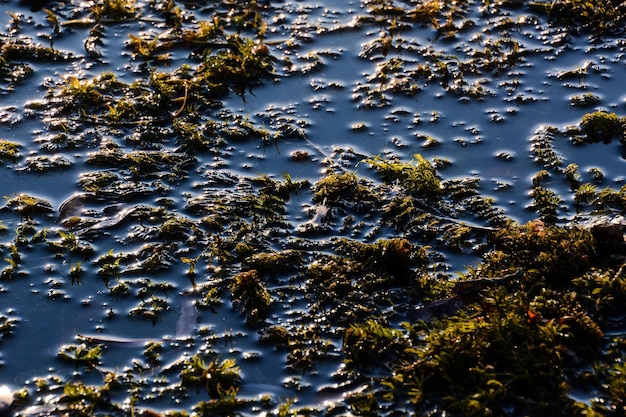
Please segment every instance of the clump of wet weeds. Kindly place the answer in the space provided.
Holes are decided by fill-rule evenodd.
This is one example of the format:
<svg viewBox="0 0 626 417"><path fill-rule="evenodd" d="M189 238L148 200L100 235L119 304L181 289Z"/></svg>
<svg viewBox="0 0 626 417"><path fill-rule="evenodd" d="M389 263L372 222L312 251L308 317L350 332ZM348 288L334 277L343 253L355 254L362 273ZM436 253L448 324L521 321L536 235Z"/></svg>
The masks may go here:
<svg viewBox="0 0 626 417"><path fill-rule="evenodd" d="M313 201L317 203L322 203L330 205L336 204L350 207L354 205L365 207L369 205L373 207L378 198L370 185L362 179L351 173L346 172L344 173L329 173L315 184L314 189Z"/></svg>
<svg viewBox="0 0 626 417"><path fill-rule="evenodd" d="M64 251L68 253L71 259L74 257L79 257L80 259L87 260L94 254L95 250L91 244L80 239L74 234L70 232L66 232L59 230L57 235L61 238L55 241L50 239L50 237L47 238L48 249L59 256L63 256Z"/></svg>
<svg viewBox="0 0 626 417"><path fill-rule="evenodd" d="M78 345L74 344L72 345L64 346L59 350L58 355L61 359L72 362L77 366L84 366L88 368L92 368L101 363L101 358L103 351L102 345L98 345L91 347L84 344Z"/></svg>
<svg viewBox="0 0 626 417"><path fill-rule="evenodd" d="M344 238L336 240L335 245L336 251L340 254L348 257L354 261L355 273L361 270L365 273L367 271L382 274L388 274L400 279L408 272L410 268L418 266L424 266L427 262L427 247L421 247L413 245L409 240L401 238L382 239L372 244L366 244L356 241Z"/></svg>
<svg viewBox="0 0 626 417"><path fill-rule="evenodd" d="M256 270L253 269L248 271L239 273L233 277L229 287L234 305L246 314L248 323L257 325L262 323L266 319L272 304L271 296L263 283L259 274Z"/></svg>
<svg viewBox="0 0 626 417"><path fill-rule="evenodd" d="M25 161L28 170L32 172L43 173L52 171L63 170L67 169L72 166L72 161L69 159L61 155L39 155L37 156L27 157Z"/></svg>
<svg viewBox="0 0 626 417"><path fill-rule="evenodd" d="M6 315L0 315L0 333L1 337L5 338L11 335L15 329L20 319L4 316Z"/></svg>
<svg viewBox="0 0 626 417"><path fill-rule="evenodd" d="M626 143L625 128L626 123L624 119L616 114L602 111L597 111L595 112L585 114L582 119L580 124L582 131L586 136L589 142L609 142L615 138L619 138L621 143Z"/></svg>
<svg viewBox="0 0 626 417"><path fill-rule="evenodd" d="M233 359L226 359L220 360L220 358L207 355L197 354L185 361L181 375L182 385L186 387L203 387L212 399L218 399L226 397L235 397L239 385L241 380L240 370Z"/></svg>
<svg viewBox="0 0 626 417"><path fill-rule="evenodd" d="M535 160L547 169L559 170L564 159L555 150L553 142L559 133L559 129L553 126L544 126L539 128L530 139L531 143L531 149L535 156Z"/></svg>
<svg viewBox="0 0 626 417"><path fill-rule="evenodd" d="M40 216L44 217L52 215L55 211L50 202L42 198L24 193L22 193L7 198L6 205L2 207L3 211L7 209L16 211L24 218L29 219Z"/></svg>
<svg viewBox="0 0 626 417"><path fill-rule="evenodd" d="M540 219L549 224L555 224L559 219L559 213L563 201L559 195L552 190L541 185L540 182L542 177L548 177L541 174L548 172L542 170L533 179L534 185L531 194L533 201L527 208L538 213Z"/></svg>
<svg viewBox="0 0 626 417"><path fill-rule="evenodd" d="M18 143L2 139L0 139L0 161L9 161L14 163L20 158L19 150L22 146Z"/></svg>
<svg viewBox="0 0 626 417"><path fill-rule="evenodd" d="M380 379L380 386L370 392L370 406L379 407L381 403L409 401L420 411L434 409L454 415L475 415L502 414L506 408L515 415L528 414L585 415L594 411L593 407L579 403L569 397L569 391L578 383L577 370L580 364L601 364L610 359L603 349L606 338L603 328L611 323L605 320L623 309L620 302L624 291L618 290L614 299L608 288L623 279L623 265L615 264L619 271L608 269L601 277L591 268L606 261L597 257L595 239L588 230L543 225L540 221L521 226L511 225L492 234L494 249L486 254L482 263L469 271L474 277L464 282L463 289L472 284L473 291L459 291L459 284L439 304L455 297L460 301L454 310L425 322L420 320L405 323L399 328L370 321L346 328L343 349L353 368L367 371L373 362L390 368L388 375ZM489 276L498 276L505 267L520 268L506 283L498 278L482 278ZM609 380L617 380L610 370L603 374ZM355 397L351 403L354 408L364 405ZM614 386L605 391L608 397L614 395ZM445 297L448 292L444 287L438 297Z"/></svg>
<svg viewBox="0 0 626 417"><path fill-rule="evenodd" d="M573 31L581 29L589 32L598 37L623 33L623 23L626 19L626 7L618 2L607 2L600 0L558 0L550 2L540 1L531 2L530 6L534 9L547 13L550 18L557 24L565 27Z"/></svg>
<svg viewBox="0 0 626 417"><path fill-rule="evenodd" d="M388 363L396 359L399 353L403 352L408 346L404 335L401 330L388 327L377 322L372 319L369 319L364 322L350 325L346 330L344 334L343 345L343 350L346 355L346 363L352 367L359 366L368 368L383 367ZM378 359L375 361L370 361L373 356Z"/></svg>
<svg viewBox="0 0 626 417"><path fill-rule="evenodd" d="M540 128L531 139L533 154L544 169L534 176L530 211L541 219L520 226L500 212L477 178L444 179L438 172L447 162L416 155L410 160L372 156L364 160L378 179L366 178L329 159L327 173L315 180L240 175L229 170L227 158L240 145L258 140L261 147L286 139L304 142L310 121L269 111L267 118L271 131L259 126L253 117L242 117L220 108L222 98L231 91L245 96L250 88L275 77L274 43L265 40L268 15L283 8L248 2L224 2L198 8L189 4L113 1L75 5L61 4L46 13L55 35L69 28L90 28L85 51L96 58L114 23L140 20L154 29L134 33L125 44L138 80L130 82L110 72L45 81L49 96L26 107L31 114L42 113L49 135L40 135L37 142L46 155L29 155L26 164L41 172L75 160L51 155L93 149L85 161L93 171L80 174L78 182L84 193L62 205L56 226L52 204L24 194L9 197L2 212L23 216L14 239L0 248L8 266L2 271L3 284L31 269L28 250L43 242L49 255L62 260L73 284L86 283L93 275L103 280L105 296L133 304L128 314L158 326L173 310L170 295L189 280L208 324L211 312L239 310L260 335L258 341L284 352L282 366L297 389L306 389L306 378L335 365L346 371L337 376L338 385L369 381L359 392L337 391L347 396L340 409L347 413L378 414L401 412L455 415L582 415L623 409L623 340L612 335L624 326L623 236L606 238L581 222L564 224L564 196L546 187L549 175L563 179L570 187L578 211L623 213L626 189L598 189L604 174L595 170L589 183L577 164L567 162L558 151L558 139L578 134L589 142L623 139L623 120L613 113L593 112L583 117L579 129ZM368 15L356 18L352 30L368 24L380 34L362 46L361 57L374 63L367 82L355 88L353 99L366 107L390 106L393 95L415 96L427 86L439 86L462 102L485 99L491 92L486 75L508 74L501 84L520 105L534 98L513 94L521 84L512 68L536 51L524 47L524 30L542 24L537 17L523 14L516 20L507 13L520 2L427 1L408 6L383 1L366 4ZM271 409L268 401L243 401L237 395L245 377L232 357L220 357L213 349L220 338L235 356L239 337L255 338L226 330L220 337L204 326L187 341L154 340L117 376L107 372L106 344L63 346L59 356L77 367L71 381L49 378L65 391L55 412L85 415L109 411L114 414L137 413L136 405L170 399L198 414L224 414ZM287 220L294 204L311 197L311 224L325 226L304 234ZM446 258L436 251L466 251L481 261L454 277L447 273ZM585 405L572 400L568 392L579 384L591 384L605 404ZM3 42L0 72L19 70L11 61L28 59L25 51ZM186 182L194 170L205 178L183 193L185 207L177 213L173 185ZM324 59L341 57L341 53L324 51L301 55L308 72L324 66ZM115 233L115 248L87 265L100 236ZM587 11L586 4L558 2L531 5L552 15L557 10ZM417 25L433 35L424 47L404 35ZM79 381L80 373L95 370L106 376L102 384L88 386ZM584 79L590 64L557 74L558 80ZM18 149L9 144L0 158L12 162L19 158ZM0 315L0 331L9 336L16 322ZM181 358L166 366L165 359L177 348L186 349ZM337 149L342 163L355 159L354 151ZM109 391L122 387L119 406L108 399ZM583 106L596 103L585 93L571 103ZM291 55L300 45L293 37L283 45ZM289 414L296 403L286 402L275 413ZM277 322L272 310L282 307L290 312ZM481 19L470 19L471 7L480 7ZM334 412L330 406L322 405L310 413ZM185 64L175 67L181 53L189 53ZM49 230L39 230L34 220L48 222ZM233 304L220 302L220 294L229 294ZM213 17L205 21L196 20L195 12ZM45 393L45 382L38 381L38 395ZM156 197L164 197L144 205L135 202ZM416 133L432 145L438 140ZM339 235L320 240L326 231ZM186 416L186 410L165 413ZM433 112L432 124L442 116Z"/></svg>
<svg viewBox="0 0 626 417"><path fill-rule="evenodd" d="M590 107L596 105L600 102L600 97L592 93L588 92L586 93L572 96L570 99L572 106L581 107Z"/></svg>
<svg viewBox="0 0 626 417"><path fill-rule="evenodd" d="M385 160L380 157L369 158L363 161L371 165L380 175L382 179L389 183L397 183L408 194L414 196L422 196L426 198L436 196L441 192L441 187L440 180L437 176L436 171L432 164L419 154L415 154L413 160L409 162L395 161L391 161Z"/></svg>
<svg viewBox="0 0 626 417"><path fill-rule="evenodd" d="M244 259L243 263L252 269L262 273L272 273L294 271L299 269L304 263L303 253L295 250L284 250L286 251L256 253Z"/></svg>

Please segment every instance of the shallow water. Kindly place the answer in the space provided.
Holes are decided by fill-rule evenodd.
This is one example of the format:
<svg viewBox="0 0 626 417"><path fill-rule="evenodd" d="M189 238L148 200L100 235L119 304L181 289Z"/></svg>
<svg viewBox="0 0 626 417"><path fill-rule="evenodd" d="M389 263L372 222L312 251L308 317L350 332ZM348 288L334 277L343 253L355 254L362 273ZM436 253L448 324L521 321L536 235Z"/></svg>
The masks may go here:
<svg viewBox="0 0 626 417"><path fill-rule="evenodd" d="M52 35L44 11L33 11L20 2L0 3L0 24L5 38L12 34L9 11L20 14L17 35L47 46L46 36L52 36L54 48L72 53L77 59L30 62L32 74L15 84L2 82L0 138L21 144L20 158L1 167L0 194L9 198L23 192L50 201L54 212L35 216L35 229L49 231L44 245L35 239L20 245L21 255L17 276L0 281L0 315L17 320L14 332L0 339L0 381L16 389L27 387L35 404L48 392L37 388L37 379L83 380L87 384L102 384L101 375L92 369L61 360L56 354L65 347L80 344L77 334L97 334L164 341L160 365L149 364L143 347L106 346L97 370L127 373L140 387L136 400L141 408L188 410L208 397L201 387L186 394L159 381L156 375L176 386L181 371L165 366L198 354L216 361L232 357L241 369L242 396L254 398L267 392L273 397L269 410L291 397L301 406L318 407L326 399L317 389L345 380L341 342L346 324L325 323L334 311L309 313L320 308L303 279L302 267L267 273L262 277L272 299L270 314L259 324L249 323L227 289L235 274L244 268L240 260L226 263L216 249L220 239L255 245L254 253L308 246L305 263L312 264L321 255L332 253L333 238L344 236L363 242L404 235L379 222L381 207L369 211L331 204L320 233L298 234L296 227L315 218L312 186L290 193L278 220L254 214L256 206L242 206L263 187L253 180L264 174L278 182L285 176L315 184L329 172L354 172L391 200L393 192L362 159L378 155L407 162L418 152L428 160L445 159L450 162L436 171L442 180L479 178L481 195L489 198L511 219L522 224L539 216L532 208L532 178L544 167L533 156L531 138L541 126L552 125L564 131L592 110L603 109L621 115L625 107L623 59L624 45L618 38L594 44L587 34L576 34L562 45L553 40L563 32L537 17L537 24L521 24L518 30L485 29L492 25L470 0L466 18L476 24L453 40L435 39L436 32L426 24L407 24L396 32L404 50L366 51L385 29L382 22L358 21L375 2L297 2L260 7L260 15L269 22L265 40L275 61L275 73L259 85L246 86L242 95L231 91L212 106L197 99L200 114L178 120L206 125L212 120L230 127L243 120L269 132L269 139L251 133L245 138L228 138L210 150L190 152L190 164L150 166L144 170L110 162L87 163L110 140L124 152L155 151L177 154L179 133L172 133L171 116L181 104L174 95L152 131L129 124L81 123L81 110L62 114L49 95L59 95L70 76L88 80L106 71L113 72L119 82L147 81L151 72L171 73L185 63L197 67L198 59L182 46L173 50L168 64L141 59L130 51L128 34L152 33L151 38L166 28L160 13L151 2L136 2L146 20L105 24L101 57L88 57L83 43L93 25L67 25ZM453 67L452 54L461 56L504 35L519 41L526 54L515 64L498 71L479 70L461 90L477 80L487 92L479 98L447 89L440 78L412 80L419 89L412 97L374 77L377 67L394 55L412 68L431 50ZM619 189L625 182L624 146L619 143L573 145L564 134L556 138L553 145L566 164L577 163L584 181L590 181L589 168L600 168L604 176L599 185ZM89 191L81 188L81 174L102 172L118 176L115 185L70 213L83 218L86 228L65 229L57 222L59 206L74 194ZM480 261L479 252L449 250L437 244L428 271L451 276ZM261 343L258 335L270 325L300 330L301 349ZM553 174L543 185L568 198L560 204L559 222L564 225L576 212L569 185L562 175ZM9 208L0 214L8 232L2 237L2 257L10 257L11 243L19 243L15 231L29 219ZM223 18L230 6L225 2L200 9L182 2L185 29L218 13ZM94 249L87 257L47 247L48 241L60 241L70 231ZM183 291L198 285L198 301L215 287L222 302L199 309L197 316L185 307L189 296ZM86 7L70 1L49 6L61 22L88 15ZM106 283L99 260L110 251L122 257L119 273ZM37 171L28 159L40 156L63 157L71 166ZM598 96L600 102L590 107L573 107L569 97L588 92ZM585 77L560 79L558 74L592 62ZM459 220L489 226L488 222L469 212L451 211ZM500 11L493 19L510 14L512 19L533 15L523 7ZM340 404L345 394L363 387L354 383L327 396ZM394 324L405 319L390 303L380 308ZM313 355L326 348L304 371L296 355ZM71 270L80 260L83 270L79 282L72 282ZM114 400L129 411L128 393L122 390ZM182 228L160 229L169 220L188 220ZM240 219L245 219L252 232L239 237ZM60 133L78 141L55 144L53 138ZM411 236L414 245L429 245L428 236ZM199 259L195 276L188 274L190 259ZM193 335L188 342L172 341L180 332ZM237 33L237 26L225 19L226 33ZM293 151L308 152L308 159L294 160ZM297 133L280 135L283 126L296 129ZM366 89L383 91L368 100ZM241 206L250 211L230 217ZM241 29L242 35L255 36L252 30ZM408 76L398 69L397 82ZM243 412L255 414L258 404ZM426 147L426 135L436 140ZM119 93L109 105L121 100ZM354 227L345 218L354 217Z"/></svg>

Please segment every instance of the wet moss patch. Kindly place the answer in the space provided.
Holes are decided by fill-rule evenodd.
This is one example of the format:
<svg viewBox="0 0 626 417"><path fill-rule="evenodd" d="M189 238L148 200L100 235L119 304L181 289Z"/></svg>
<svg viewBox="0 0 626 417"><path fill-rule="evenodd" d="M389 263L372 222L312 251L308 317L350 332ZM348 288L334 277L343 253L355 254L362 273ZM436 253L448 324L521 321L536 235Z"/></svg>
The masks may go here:
<svg viewBox="0 0 626 417"><path fill-rule="evenodd" d="M8 96L42 67L58 75L27 84L28 100L21 109L7 109L1 124L20 129L19 121L38 123L33 142L0 140L0 158L17 177L41 175L48 185L61 177L59 195L40 197L23 191L8 195L0 211L1 293L29 300L0 314L3 360L12 373L9 349L36 324L26 309L31 301L63 317L54 375L28 377L13 411L24 414L113 415L205 415L221 414L314 415L618 415L624 406L624 220L626 189L612 171L575 160L567 146L598 146L596 142L624 141L624 119L616 113L587 107L606 101L597 78L613 76L607 68L616 55L549 72L547 84L566 89L568 112L576 113L574 126L560 126L539 109L527 150L496 149L486 164L523 166L524 152L536 162L534 173L460 173L464 157L495 137L462 119L479 105L495 106L475 116L496 125L498 139L509 138L508 126L521 126L517 115L540 108L545 93L534 89L536 60L550 62L581 50L579 29L606 40L601 53L609 55L620 48L621 5L590 1L518 2L366 2L355 11L306 4L220 1L207 4L110 0L93 3L61 2L25 15L15 12L0 39L0 88ZM511 186L524 189L510 206L527 204L525 215L535 220L521 224L504 211ZM280 104L263 102L259 114L246 105L272 86L285 89ZM368 112L334 130L337 103ZM355 61L363 68L356 79L325 79L340 65ZM332 139L313 137L324 128L314 115L332 116ZM84 41L72 55L55 48L70 38ZM257 396L243 394L250 382L265 381L271 386L251 389ZM115 338L116 327L148 338ZM439 133L448 124L472 139ZM429 108L433 99L450 106L449 113ZM308 90L291 93L300 78L308 80ZM335 47L337 34L351 41L350 48ZM187 331L172 337L177 316ZM25 36L35 29L48 48ZM97 335L70 339L85 327ZM72 308L82 309L69 322L64 314ZM434 153L452 150L450 161ZM574 391L597 399L582 402ZM398 127L408 131L389 138ZM334 93L349 94L340 102Z"/></svg>
<svg viewBox="0 0 626 417"><path fill-rule="evenodd" d="M14 162L18 161L19 155L19 150L21 147L21 145L17 143L2 139L0 142L0 160Z"/></svg>

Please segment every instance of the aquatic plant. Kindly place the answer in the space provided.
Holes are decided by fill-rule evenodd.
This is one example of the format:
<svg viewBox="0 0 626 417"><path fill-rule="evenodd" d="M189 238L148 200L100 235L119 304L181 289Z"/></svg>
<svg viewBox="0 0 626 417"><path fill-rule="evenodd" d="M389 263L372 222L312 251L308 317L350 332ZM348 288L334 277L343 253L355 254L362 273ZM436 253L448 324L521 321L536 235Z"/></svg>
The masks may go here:
<svg viewBox="0 0 626 417"><path fill-rule="evenodd" d="M229 287L234 304L242 311L246 314L246 319L248 323L257 325L264 321L268 314L271 304L271 297L261 279L257 270L253 269L238 274L233 277Z"/></svg>
<svg viewBox="0 0 626 417"><path fill-rule="evenodd" d="M346 363L350 366L367 368L372 367L381 367L393 360L398 353L403 351L406 347L406 341L403 334L400 330L387 327L370 319L363 323L350 325L345 331L342 348L346 356Z"/></svg>
<svg viewBox="0 0 626 417"><path fill-rule="evenodd" d="M236 393L237 388L240 382L240 370L234 359L225 359L220 361L218 358L209 359L206 355L196 354L185 361L183 370L181 372L181 382L183 386L193 387L194 386L200 386L204 387L211 398L216 399L227 398L232 397L232 393ZM206 362L210 359L210 362Z"/></svg>
<svg viewBox="0 0 626 417"><path fill-rule="evenodd" d="M233 88L237 94L243 95L246 89L251 87L263 80L271 77L273 70L273 59L266 48L261 48L251 40L234 35L229 35L223 48L219 49L216 54L207 54L197 71L197 75L209 83L218 87L222 84Z"/></svg>
<svg viewBox="0 0 626 417"><path fill-rule="evenodd" d="M349 57L346 49L311 50L303 43L321 33L368 34L359 55L372 70L351 92L358 109L391 106L396 95L413 96L430 87L463 103L505 91L504 101L520 106L544 99L517 65L532 56L559 57L574 37L545 22L545 15L575 31L589 15L563 20L555 12L588 12L591 2L445 1L399 2L382 0L366 1L348 24L331 9L253 1L209 3L111 1L59 3L28 18L15 13L0 41L0 82L6 95L33 69L16 61L57 60L70 67L72 57L52 48L67 31L83 38L87 65L71 77L44 79L47 96L24 105L23 115L44 124L34 135L40 152L26 156L23 166L37 173L77 165L82 194L59 206L58 218L52 205L10 195L1 211L18 231L0 246L5 261L0 292L42 284L51 299L64 293L57 287L69 279L80 292L93 273L102 279L106 289L81 301L85 306L103 303L104 325L117 311L108 304L116 299L135 316L158 326L171 322L171 295L178 286L191 284L199 308L228 315L232 304L220 302L224 291L259 333L258 343L279 351L277 366L290 376L285 382L295 394L309 394L319 373L340 369L331 376L336 385L313 396L315 402L329 392L343 399L298 410L299 400L238 399L238 387L244 377L232 359L219 358L215 348L250 361L266 355L247 351L257 336L228 327L218 335L206 310L207 325L187 340L150 342L118 375L105 371L117 365L91 345L65 347L66 360L79 364L70 381L54 375L32 379L36 405L47 414L153 414L152 408L176 407L161 414L175 416L251 413L319 415L326 414L568 415L619 414L623 405L623 339L614 333L623 327L624 283L621 228L608 239L582 222L565 218L573 198L578 216L600 212L619 214L626 208L626 188L600 188L605 174L595 171L580 172L581 161L564 161L559 147L605 133L606 123L617 129L613 115L594 128L595 116L584 116L579 127L541 127L529 140L540 169L532 179L530 214L541 219L519 226L497 208L497 200L476 176L443 179L448 161L419 155L405 161L406 143L395 137L385 155L368 157L352 149L335 147L330 156L307 135L314 124L296 105L249 116L238 115L223 98L232 91L243 96L251 87L280 76L294 78ZM284 166L313 173L305 180L274 172L257 174L255 164L238 167L256 172L246 177L233 164L234 157L252 146L251 158L266 159L271 144L298 147ZM416 131L416 124L447 123L451 115L427 109L415 111L399 107L388 110L386 124L413 120L410 133L427 147L440 140ZM594 77L608 75L591 60L549 76L569 88L594 88ZM101 74L104 48L119 42L108 38L122 22L134 34L126 40L128 65ZM51 28L39 36L51 42L47 49L18 34L30 27ZM568 397L580 385L602 400L587 406ZM344 87L335 81L313 80L310 85L316 95ZM308 231L290 224L305 208L316 227ZM457 251L477 262L454 276ZM15 279L43 266L46 281ZM572 104L588 105L598 98L588 93L571 97ZM366 174L351 171L358 157L374 169ZM0 330L13 331L12 312L0 317ZM571 193L558 191L547 180L568 181ZM356 123L351 132L366 130L375 138L377 127ZM331 101L317 97L308 104L317 111ZM313 165L324 156L326 173L317 175ZM285 68L277 69L273 53L282 53ZM13 123L20 112L9 108L6 123ZM495 123L504 119L496 110L486 116ZM90 386L77 381L89 369ZM85 264L95 250L100 252L91 266ZM279 323L269 313L280 306ZM512 153L502 151L497 158L510 160ZM92 379L98 372L106 376L101 383ZM513 106L504 118L518 117ZM25 401L16 411L27 413Z"/></svg>
<svg viewBox="0 0 626 417"><path fill-rule="evenodd" d="M169 303L167 298L160 297L155 294L150 294L147 298L143 298L145 293L139 294L142 299L138 306L129 310L128 316L142 319L152 323L154 325L161 320L164 313L169 310Z"/></svg>
<svg viewBox="0 0 626 417"><path fill-rule="evenodd" d="M148 342L145 347L143 354L149 364L156 367L161 365L161 354L163 350L163 346L161 342L153 341L155 342Z"/></svg>
<svg viewBox="0 0 626 417"><path fill-rule="evenodd" d="M534 186L531 195L533 198L533 203L527 207L535 211L539 214L540 219L549 224L554 224L558 219L558 214L560 206L563 202L560 196L553 191L542 186Z"/></svg>
<svg viewBox="0 0 626 417"><path fill-rule="evenodd" d="M601 142L599 141L609 142L614 138L618 138L621 142L625 141L625 121L616 114L602 111L595 111L597 112L588 113L583 116L580 125L582 130L590 142Z"/></svg>
<svg viewBox="0 0 626 417"><path fill-rule="evenodd" d="M58 235L61 239L57 241L49 239L47 241L48 249L60 255L66 251L69 253L70 257L75 256L79 257L85 260L89 259L95 250L91 244L81 239L72 232L66 232L59 230Z"/></svg>
<svg viewBox="0 0 626 417"><path fill-rule="evenodd" d="M135 56L145 60L154 60L157 62L168 62L170 59L170 54L165 52L161 53L163 51L171 47L171 41L160 41L158 37L148 40L140 36L137 36L129 33L129 41L128 45L134 50Z"/></svg>
<svg viewBox="0 0 626 417"><path fill-rule="evenodd" d="M80 262L76 262L75 264L71 265L69 275L70 276L72 285L77 284L81 284L82 282L82 274L84 271Z"/></svg>
<svg viewBox="0 0 626 417"><path fill-rule="evenodd" d="M243 263L252 270L255 270L259 273L271 273L291 271L299 269L304 263L304 258L301 252L293 250L284 250L286 251L257 253L250 255L244 259Z"/></svg>
<svg viewBox="0 0 626 417"><path fill-rule="evenodd" d="M320 203L326 201L329 206L336 202L340 202L344 204L353 204L357 201L360 205L377 200L376 196L363 180L359 178L353 173L330 173L316 183L314 187L313 202Z"/></svg>
<svg viewBox="0 0 626 417"><path fill-rule="evenodd" d="M49 216L55 212L50 202L44 199L32 195L21 193L10 197L6 197L6 205L2 208L6 208L17 211L22 217L29 219L38 216Z"/></svg>
<svg viewBox="0 0 626 417"><path fill-rule="evenodd" d="M579 168L577 164L570 164L565 167L564 172L566 179L569 184L572 191L575 191L580 186L580 182L581 176L578 168Z"/></svg>
<svg viewBox="0 0 626 417"><path fill-rule="evenodd" d="M77 345L75 344L60 347L58 355L61 358L75 363L77 367L80 366L84 366L88 368L92 368L101 363L102 349L102 345L97 345L93 347L89 347L84 344Z"/></svg>
<svg viewBox="0 0 626 417"><path fill-rule="evenodd" d="M9 161L14 163L18 160L20 155L19 152L21 145L18 143L2 139L0 139L0 161Z"/></svg>
<svg viewBox="0 0 626 417"><path fill-rule="evenodd" d="M428 161L419 154L414 154L413 158L410 162L392 161L387 161L379 157L367 158L363 162L371 165L381 176L388 183L392 183L397 182L409 195L431 197L438 195L441 191L441 185L435 169Z"/></svg>
<svg viewBox="0 0 626 417"><path fill-rule="evenodd" d="M199 413L199 415L236 415L238 414L237 410L247 403L245 402L247 401L237 398L237 388L233 386L225 389L218 385L217 392L217 397L209 401L199 401L193 408L194 412Z"/></svg>
<svg viewBox="0 0 626 417"><path fill-rule="evenodd" d="M412 245L409 240L401 238L381 239L372 244L366 244L352 240L343 238L336 241L335 246L337 253L349 256L350 260L354 263L355 273L367 271L393 275L400 279L412 267L425 265L427 261L427 247L421 247Z"/></svg>
<svg viewBox="0 0 626 417"><path fill-rule="evenodd" d="M617 363L607 370L608 378L608 395L611 400L612 405L608 411L617 415L618 414L626 410L626 365L623 363Z"/></svg>
<svg viewBox="0 0 626 417"><path fill-rule="evenodd" d="M92 386L86 385L82 382L78 381L74 382L67 382L63 387L63 394L60 400L62 403L67 404L66 412L82 417L85 417L96 414L98 410L105 410L111 413L119 412L120 408L112 403L108 397L109 391L113 385L111 380L100 386Z"/></svg>
<svg viewBox="0 0 626 417"><path fill-rule="evenodd" d="M0 315L0 333L2 337L6 337L11 335L15 329L17 324L20 320L16 318L11 318L4 315Z"/></svg>
<svg viewBox="0 0 626 417"><path fill-rule="evenodd" d="M95 263L99 266L98 274L103 280L106 286L108 287L111 281L115 281L119 279L121 275L121 263L123 258L120 254L115 254L112 248L108 253L99 257Z"/></svg>
<svg viewBox="0 0 626 417"><path fill-rule="evenodd" d="M623 29L623 23L626 18L626 10L623 4L618 4L618 2L607 2L600 0L556 0L551 2L541 1L536 1L530 2L530 6L534 9L547 13L554 22L571 30L575 30L581 28L599 37L606 36L612 33L622 33Z"/></svg>
<svg viewBox="0 0 626 417"><path fill-rule="evenodd" d="M522 267L539 271L541 279L548 280L552 283L563 283L587 269L595 255L596 245L595 240L589 231L577 228L569 229L553 226L547 226L540 222L530 222L524 225L511 225L495 232L492 237L492 241L496 250L503 255L498 261L501 265L511 267ZM556 246L554 242L560 242Z"/></svg>
<svg viewBox="0 0 626 417"><path fill-rule="evenodd" d="M569 404L565 396L567 388L563 381L560 354L553 346L556 329L549 324L534 327L529 325L523 305L518 298L508 299L502 290L494 292L489 303L490 308L478 320L462 316L442 322L440 330L428 332L426 345L422 348L418 346L408 351L416 356L415 363L404 363L402 374L409 378L406 382L412 395L412 401L419 406L428 398L440 398L444 408L455 414L474 415L500 414L504 404L509 404L518 412L545 413L560 411ZM455 396L447 394L455 391Z"/></svg>
<svg viewBox="0 0 626 417"><path fill-rule="evenodd" d="M573 106L582 107L590 107L599 103L601 99L596 95L590 92L586 93L572 96L570 100Z"/></svg>
<svg viewBox="0 0 626 417"><path fill-rule="evenodd" d="M8 265L0 271L0 278L3 280L10 280L14 278L18 274L18 270L22 257L16 244L12 243L9 247L10 251L10 256L5 257L4 260Z"/></svg>
<svg viewBox="0 0 626 417"><path fill-rule="evenodd" d="M543 126L537 130L531 138L531 149L535 155L535 160L541 164L545 169L552 169L558 172L563 161L563 158L555 151L553 143L555 136L559 133L559 129L553 126Z"/></svg>

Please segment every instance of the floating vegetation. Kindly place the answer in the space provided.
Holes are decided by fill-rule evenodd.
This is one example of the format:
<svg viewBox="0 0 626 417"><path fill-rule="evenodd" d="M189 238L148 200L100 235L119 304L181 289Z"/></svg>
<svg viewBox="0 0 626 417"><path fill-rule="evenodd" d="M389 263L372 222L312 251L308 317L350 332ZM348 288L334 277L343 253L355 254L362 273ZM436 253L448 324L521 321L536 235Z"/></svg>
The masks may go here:
<svg viewBox="0 0 626 417"><path fill-rule="evenodd" d="M21 145L17 143L2 139L0 142L0 160L5 161L16 162L19 157L19 149Z"/></svg>
<svg viewBox="0 0 626 417"><path fill-rule="evenodd" d="M20 215L26 218L30 218L41 215L51 215L54 211L51 203L44 199L34 196L22 193L7 199L4 208L17 211Z"/></svg>
<svg viewBox="0 0 626 417"><path fill-rule="evenodd" d="M592 33L596 36L605 36L622 33L623 29L622 23L626 17L626 10L623 4L619 4L611 2L608 3L597 0L557 0L552 2L542 2L544 1L531 2L531 7L546 12L555 22L568 28L574 30L581 28Z"/></svg>
<svg viewBox="0 0 626 417"><path fill-rule="evenodd" d="M554 138L559 132L558 128L551 126L544 126L537 130L530 140L532 144L531 148L535 156L536 161L542 164L544 168L559 170L562 163L562 159L556 151L553 144Z"/></svg>
<svg viewBox="0 0 626 417"><path fill-rule="evenodd" d="M247 321L252 324L259 324L267 317L271 304L271 297L261 280L257 271L253 269L246 272L242 272L234 276L229 286L234 304L240 309L246 313Z"/></svg>
<svg viewBox="0 0 626 417"><path fill-rule="evenodd" d="M614 169L575 159L577 152L563 147L626 141L624 117L596 106L618 107L603 89L621 55L625 9L618 1L369 1L357 6L284 2L224 1L206 3L106 0L95 2L17 3L0 37L0 91L22 104L1 109L0 159L10 177L0 220L0 298L20 301L0 314L1 362L16 385L9 413L20 415L349 415L544 415L567 416L619 415L624 408L625 240L626 185ZM543 104L547 88L533 84L546 78L545 84L563 97L571 125L562 128ZM534 66L565 57L567 67L538 72ZM463 163L477 156L478 170L465 173ZM503 148L482 150L482 142L502 140ZM273 82L278 89L276 103L264 99ZM528 127L517 118L538 107ZM21 181L31 175L36 191L24 191ZM512 172L523 165L529 155L531 172ZM570 63L576 51L586 51L580 63ZM350 120L343 111L369 111ZM506 214L526 206L519 220ZM71 36L74 51L62 51ZM42 339L54 352L42 352ZM335 44L337 34L350 44Z"/></svg>
<svg viewBox="0 0 626 417"><path fill-rule="evenodd" d="M409 195L418 196L431 197L440 193L441 189L440 181L436 176L435 168L419 154L414 154L414 160L408 163L397 161L386 161L379 157L366 159L365 162L373 166L379 173L384 180L390 183L397 182Z"/></svg>
<svg viewBox="0 0 626 417"><path fill-rule="evenodd" d="M184 363L184 367L181 373L181 377L182 381L185 386L200 386L204 387L211 398L218 399L226 397L234 397L240 382L240 371L235 362L231 359L226 359L221 361L217 358L207 363L205 359L200 355L196 355Z"/></svg>
<svg viewBox="0 0 626 417"><path fill-rule="evenodd" d="M584 115L581 121L581 128L590 142L601 142L599 141L609 142L614 138L619 138L620 142L625 143L625 121L614 113L598 111L599 112L588 113Z"/></svg>
<svg viewBox="0 0 626 417"><path fill-rule="evenodd" d="M573 106L584 107L590 107L599 103L601 98L589 92L583 94L579 95L571 96L570 100Z"/></svg>

